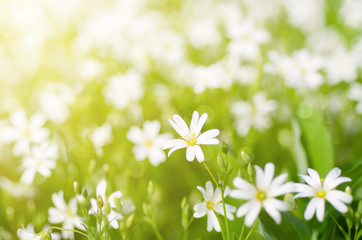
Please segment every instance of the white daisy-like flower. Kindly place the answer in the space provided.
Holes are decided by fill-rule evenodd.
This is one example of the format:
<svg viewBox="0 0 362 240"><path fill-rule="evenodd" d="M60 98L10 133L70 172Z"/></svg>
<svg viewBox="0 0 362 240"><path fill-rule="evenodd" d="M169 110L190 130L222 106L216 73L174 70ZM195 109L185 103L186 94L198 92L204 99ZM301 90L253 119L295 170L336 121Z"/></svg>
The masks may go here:
<svg viewBox="0 0 362 240"><path fill-rule="evenodd" d="M209 232L215 229L215 231L220 232L221 230L220 225L215 212L224 215L221 192L218 187L214 190L211 181L207 181L205 190L202 186L197 186L198 190L203 194L204 202L196 204L193 209L195 210L194 217L196 218L200 218L207 215L207 229ZM234 220L234 215L232 214L236 211L236 207L226 204L225 205L226 215L229 220ZM230 193L230 189L227 187L225 188L224 197L226 197Z"/></svg>
<svg viewBox="0 0 362 240"><path fill-rule="evenodd" d="M63 223L62 228L65 229L74 229L74 227L79 228L77 229L85 230L83 225L82 218L77 215L77 201L75 197L70 200L68 205L65 203L63 191L59 191L59 193L53 193L52 198L53 204L54 202L55 207L50 207L48 211L49 216L48 221L53 224ZM62 231L62 237L66 239L74 239L74 232L70 231Z"/></svg>
<svg viewBox="0 0 362 240"><path fill-rule="evenodd" d="M105 214L105 209L107 204L109 204L110 210L108 214L107 213L108 222L111 227L115 229L119 229L119 225L118 221L124 218L123 217L120 213L118 213L112 209L117 207L117 206L115 201L119 200L122 196L122 193L119 191L112 193L107 199L106 194L107 184L105 180L101 180L98 184L96 188L96 192L97 196L101 196L104 203L102 209L102 210ZM90 214L97 214L97 210L98 208L97 204L97 200L93 198L90 199L91 204L91 208L89 211ZM103 228L104 224L104 222L102 222L100 227L99 225L98 228Z"/></svg>
<svg viewBox="0 0 362 240"><path fill-rule="evenodd" d="M252 226L259 214L262 208L272 217L277 224L281 224L281 216L280 211L287 211L289 208L289 204L276 198L277 197L293 191L293 183L290 182L284 183L287 177L286 173L280 175L273 179L274 175L274 170L275 168L273 163L266 163L264 171L258 166L255 166L256 174L256 186L254 186L240 177L236 177L233 181L233 183L237 189L231 191L230 196L237 199L247 200L247 202L240 206L236 214L237 217L241 217L246 215L245 221L245 225L249 227Z"/></svg>
<svg viewBox="0 0 362 240"><path fill-rule="evenodd" d="M337 186L345 182L349 182L352 180L347 177L340 177L341 173L340 169L336 167L331 170L324 179L319 176L318 172L312 169L308 168L308 175L299 174L302 178L307 184L296 183L295 186L297 193L294 197L295 198L311 197L312 198L308 204L304 213L304 218L309 221L314 215L316 212L316 216L319 222L323 222L325 211L325 201L327 201L335 208L341 213L345 213L349 210L346 204L351 203L353 199L352 196L342 191L336 190L335 189Z"/></svg>
<svg viewBox="0 0 362 240"><path fill-rule="evenodd" d="M163 150L170 149L167 156L170 156L174 151L182 148L186 148L186 158L188 161L192 161L196 158L199 162L204 162L204 155L202 150L199 145L215 145L219 144L219 140L215 138L221 132L217 129L212 129L200 134L202 128L208 116L205 112L199 119L199 113L194 110L189 129L187 125L183 119L177 114L173 115L173 121L170 119L169 121L171 125L175 130L183 139L173 139L166 142L163 147Z"/></svg>
<svg viewBox="0 0 362 240"><path fill-rule="evenodd" d="M171 135L168 133L163 134L159 134L160 128L161 126L159 121L155 120L156 121L145 121L143 125L143 130L138 127L134 126L131 127L127 134L127 138L132 142L136 144L132 150L134 154L137 161L142 161L148 158L151 164L155 166L159 165L162 162L166 161L166 156L162 149L163 144L168 140L171 139Z"/></svg>
<svg viewBox="0 0 362 240"><path fill-rule="evenodd" d="M51 144L48 142L44 142L38 146L33 146L31 149L31 153L23 159L21 169L24 169L21 179L21 181L27 184L31 184L32 183L37 172L45 177L49 177L51 174L51 169L54 169L56 165L56 160L58 157L58 146L55 144Z"/></svg>
<svg viewBox="0 0 362 240"><path fill-rule="evenodd" d="M34 229L34 225L31 223L29 223L25 229L24 225L23 227L18 229L17 234L20 240L39 240L43 237L48 234L47 231L47 229L51 226L44 226L43 231L37 234ZM61 238L60 234L58 233L53 233L50 231L49 231L52 240L60 240Z"/></svg>
<svg viewBox="0 0 362 240"><path fill-rule="evenodd" d="M11 143L11 142L15 142L13 150L14 155L19 156L28 153L30 149L30 145L33 143L39 143L43 141L48 137L50 133L48 129L43 128L44 123L46 122L46 118L42 115L38 113L34 114L30 119L28 119L24 110L20 109L15 111L11 114L9 118L11 125L3 128L3 135L4 133L3 141Z"/></svg>
<svg viewBox="0 0 362 240"><path fill-rule="evenodd" d="M235 117L234 125L239 136L243 137L247 135L252 128L262 132L268 129L272 125L272 121L269 116L277 109L278 105L276 101L272 100L268 100L263 92L258 92L253 98L253 102L252 104L243 101L239 101L232 103L231 107L231 111Z"/></svg>
<svg viewBox="0 0 362 240"><path fill-rule="evenodd" d="M90 138L93 143L94 149L95 147L96 153L100 156L104 155L103 154L103 146L110 143L113 139L112 132L112 127L109 123L105 123L101 126L96 128L91 135Z"/></svg>

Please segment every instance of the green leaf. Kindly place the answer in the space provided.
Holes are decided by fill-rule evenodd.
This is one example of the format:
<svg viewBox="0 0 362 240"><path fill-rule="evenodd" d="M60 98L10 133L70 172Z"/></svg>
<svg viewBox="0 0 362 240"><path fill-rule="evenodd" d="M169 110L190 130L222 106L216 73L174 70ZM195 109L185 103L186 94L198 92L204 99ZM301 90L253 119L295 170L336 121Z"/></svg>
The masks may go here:
<svg viewBox="0 0 362 240"><path fill-rule="evenodd" d="M307 172L308 162L306 154L303 146L301 140L302 133L301 132L301 128L298 122L295 118L293 118L291 123L294 142L294 156L296 163L298 173L302 174L306 174Z"/></svg>
<svg viewBox="0 0 362 240"><path fill-rule="evenodd" d="M281 213L282 215L282 221L280 225L277 225L271 217L264 211L259 214L260 226L264 233L264 237L268 239L283 240L290 240L292 236L293 240L306 240L311 239L312 232L309 228L305 223L288 212Z"/></svg>
<svg viewBox="0 0 362 240"><path fill-rule="evenodd" d="M323 177L334 167L334 152L332 139L331 134L323 119L322 115L318 110L312 109L309 115L299 114L299 120L306 149L311 162L311 166Z"/></svg>
<svg viewBox="0 0 362 240"><path fill-rule="evenodd" d="M353 194L355 198L360 199L362 198L362 191L360 190L362 185L362 176L361 178L362 172L362 160L361 160L352 168L342 173L342 176L350 177L352 180L353 181L347 184L352 188L352 196Z"/></svg>

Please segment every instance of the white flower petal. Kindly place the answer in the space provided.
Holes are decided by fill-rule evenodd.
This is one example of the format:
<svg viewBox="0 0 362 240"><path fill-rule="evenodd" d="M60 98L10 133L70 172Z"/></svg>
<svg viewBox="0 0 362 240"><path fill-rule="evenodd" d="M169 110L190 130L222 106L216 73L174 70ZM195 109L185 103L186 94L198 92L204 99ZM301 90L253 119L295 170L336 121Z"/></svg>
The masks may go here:
<svg viewBox="0 0 362 240"><path fill-rule="evenodd" d="M324 220L325 204L325 200L321 198L316 198L317 203L316 214L318 221L321 222Z"/></svg>
<svg viewBox="0 0 362 240"><path fill-rule="evenodd" d="M193 216L196 218L199 218L205 216L207 212L207 209L206 202L202 202L204 203L199 203L195 205L193 209L195 212Z"/></svg>
<svg viewBox="0 0 362 240"><path fill-rule="evenodd" d="M200 145L216 145L220 143L221 142L217 139L213 138L209 139L201 139L200 141L198 138L196 143Z"/></svg>
<svg viewBox="0 0 362 240"><path fill-rule="evenodd" d="M199 121L199 113L196 111L194 111L192 117L190 125L190 131L191 133L195 133L198 121Z"/></svg>
<svg viewBox="0 0 362 240"><path fill-rule="evenodd" d="M195 155L194 148L190 147L187 147L186 152L186 159L189 161L193 161L195 157Z"/></svg>
<svg viewBox="0 0 362 240"><path fill-rule="evenodd" d="M318 206L318 202L317 198L312 198L308 204L306 208L304 213L304 217L306 220L310 220L313 216L316 211L316 210Z"/></svg>
<svg viewBox="0 0 362 240"><path fill-rule="evenodd" d="M198 161L199 162L203 162L205 158L202 150L200 147L201 146L196 145L192 147L195 153L196 157L196 158Z"/></svg>
<svg viewBox="0 0 362 240"><path fill-rule="evenodd" d="M192 132L197 136L198 136L204 124L205 123L208 116L207 113L206 113L202 114L202 115L199 120L196 127L195 132Z"/></svg>
<svg viewBox="0 0 362 240"><path fill-rule="evenodd" d="M190 134L189 128L188 127L184 120L178 115L176 114L172 116L174 121L177 125L181 131L182 135L180 135L180 136L185 138L186 136L186 135Z"/></svg>
<svg viewBox="0 0 362 240"><path fill-rule="evenodd" d="M106 201L106 192L107 184L105 180L101 180L97 185L96 190L97 197L100 196L103 198L103 201Z"/></svg>
<svg viewBox="0 0 362 240"><path fill-rule="evenodd" d="M261 209L261 203L256 201L255 201L256 203L252 206L250 210L246 216L245 221L245 225L249 227L251 227L255 221L259 214Z"/></svg>
<svg viewBox="0 0 362 240"><path fill-rule="evenodd" d="M197 139L200 140L204 140L212 138L214 138L220 134L220 131L217 129L213 129L206 131L203 133L199 135Z"/></svg>

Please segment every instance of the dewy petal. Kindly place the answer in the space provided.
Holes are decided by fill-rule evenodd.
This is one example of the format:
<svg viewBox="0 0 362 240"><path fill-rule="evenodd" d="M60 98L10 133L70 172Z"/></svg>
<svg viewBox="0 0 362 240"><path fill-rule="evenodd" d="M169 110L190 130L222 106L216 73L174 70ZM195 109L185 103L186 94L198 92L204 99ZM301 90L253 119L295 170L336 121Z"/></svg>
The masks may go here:
<svg viewBox="0 0 362 240"><path fill-rule="evenodd" d="M188 127L184 120L178 115L176 113L174 116L173 114L173 119L181 131L182 133L181 137L186 137L190 132Z"/></svg>
<svg viewBox="0 0 362 240"><path fill-rule="evenodd" d="M212 138L214 138L220 134L220 131L217 129L213 129L206 131L203 133L199 135L197 139L200 140L204 140Z"/></svg>
<svg viewBox="0 0 362 240"><path fill-rule="evenodd" d="M193 133L196 131L197 124L199 120L199 113L196 111L194 111L192 117L190 125L190 132Z"/></svg>
<svg viewBox="0 0 362 240"><path fill-rule="evenodd" d="M317 202L316 215L319 222L322 222L324 220L325 204L325 200L321 198L315 198L317 199L316 202Z"/></svg>
<svg viewBox="0 0 362 240"><path fill-rule="evenodd" d="M246 216L245 221L245 225L249 227L251 227L253 223L254 223L260 212L261 208L261 203L256 201L255 202Z"/></svg>
<svg viewBox="0 0 362 240"><path fill-rule="evenodd" d="M196 157L196 158L199 162L203 162L205 158L202 150L200 147L201 146L196 145L192 147L195 153Z"/></svg>
<svg viewBox="0 0 362 240"><path fill-rule="evenodd" d="M316 209L318 206L319 208L318 203L317 197L313 198L312 198L308 204L306 208L304 213L304 217L306 220L310 220L313 216L316 211Z"/></svg>
<svg viewBox="0 0 362 240"><path fill-rule="evenodd" d="M193 148L189 146L188 148L187 146L186 153L186 159L189 161L193 161L195 157L195 153Z"/></svg>
<svg viewBox="0 0 362 240"><path fill-rule="evenodd" d="M207 113L206 113L202 114L202 115L199 120L196 127L195 132L192 132L197 136L198 136L204 124L205 123L208 116Z"/></svg>
<svg viewBox="0 0 362 240"><path fill-rule="evenodd" d="M204 203L199 203L195 205L193 209L195 212L193 216L196 218L199 218L205 216L207 212L207 209L206 202L202 202Z"/></svg>

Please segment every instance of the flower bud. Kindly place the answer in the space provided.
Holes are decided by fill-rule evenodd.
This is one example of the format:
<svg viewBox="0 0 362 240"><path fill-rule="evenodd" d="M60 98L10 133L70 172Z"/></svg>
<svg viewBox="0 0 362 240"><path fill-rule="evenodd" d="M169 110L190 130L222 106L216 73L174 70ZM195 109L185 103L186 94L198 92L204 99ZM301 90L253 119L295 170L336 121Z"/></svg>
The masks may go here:
<svg viewBox="0 0 362 240"><path fill-rule="evenodd" d="M98 195L97 200L97 204L98 208L102 208L104 204L102 197L103 196Z"/></svg>
<svg viewBox="0 0 362 240"><path fill-rule="evenodd" d="M86 199L88 197L88 193L86 187L83 187L82 192L82 197L83 195Z"/></svg>
<svg viewBox="0 0 362 240"><path fill-rule="evenodd" d="M44 231L40 233L39 234L40 237L39 240L51 240L52 238L50 233L48 232L50 231Z"/></svg>
<svg viewBox="0 0 362 240"><path fill-rule="evenodd" d="M251 163L251 159L249 155L244 151L241 151L241 159L243 164L246 165L250 163Z"/></svg>
<svg viewBox="0 0 362 240"><path fill-rule="evenodd" d="M129 216L126 221L126 227L129 228L130 228L133 222L135 214L133 214Z"/></svg>
<svg viewBox="0 0 362 240"><path fill-rule="evenodd" d="M352 191L350 187L348 185L345 189L345 193L350 194L348 195L352 195Z"/></svg>
<svg viewBox="0 0 362 240"><path fill-rule="evenodd" d="M224 154L227 154L229 149L228 150L228 146L223 140L222 146L222 150Z"/></svg>
<svg viewBox="0 0 362 240"><path fill-rule="evenodd" d="M73 189L75 194L76 195L80 193L80 189L79 185L77 181L74 181L73 185Z"/></svg>
<svg viewBox="0 0 362 240"><path fill-rule="evenodd" d="M152 181L149 181L147 189L148 194L151 196L154 194L154 185Z"/></svg>

